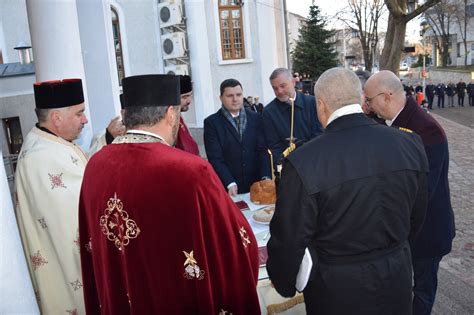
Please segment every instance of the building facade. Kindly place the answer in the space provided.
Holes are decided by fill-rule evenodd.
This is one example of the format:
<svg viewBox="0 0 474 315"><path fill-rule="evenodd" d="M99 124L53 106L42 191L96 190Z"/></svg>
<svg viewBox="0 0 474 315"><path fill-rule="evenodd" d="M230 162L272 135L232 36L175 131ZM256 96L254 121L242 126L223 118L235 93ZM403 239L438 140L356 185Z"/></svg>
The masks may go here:
<svg viewBox="0 0 474 315"><path fill-rule="evenodd" d="M448 54L447 66L468 66L474 64L474 0L468 0L465 6L464 1L450 0L451 8L450 12L444 13L442 21L444 22L444 25L440 25L441 21L434 9L429 10L434 17L431 22L438 25L431 25L426 29L425 38L426 43L431 45L431 55L434 66L441 66L442 62L442 58L440 50L437 44L435 33L440 37L441 29L448 35ZM466 54L465 46L467 47L467 59ZM466 46L464 41L464 37L466 39ZM466 27L464 29L464 22Z"/></svg>
<svg viewBox="0 0 474 315"><path fill-rule="evenodd" d="M87 150L92 136L104 129L112 118L118 115L120 108L121 77L134 75L164 73L190 74L193 80L194 104L183 116L190 127L201 128L205 118L221 106L219 99L219 84L228 77L238 79L243 85L245 95L259 96L263 104L275 97L267 78L275 67L287 67L286 42L284 19L284 0L255 0L251 1L229 0L105 0L101 1L79 0L50 1L34 0L1 0L0 5L0 57L0 111L3 126L0 129L1 148L5 155L12 154L11 131L7 123L17 119L23 137L31 129L36 121L32 86L34 82L72 77L83 78L86 97L87 113L90 122L78 143ZM20 54L15 48L22 42L32 46L33 63L20 65Z"/></svg>

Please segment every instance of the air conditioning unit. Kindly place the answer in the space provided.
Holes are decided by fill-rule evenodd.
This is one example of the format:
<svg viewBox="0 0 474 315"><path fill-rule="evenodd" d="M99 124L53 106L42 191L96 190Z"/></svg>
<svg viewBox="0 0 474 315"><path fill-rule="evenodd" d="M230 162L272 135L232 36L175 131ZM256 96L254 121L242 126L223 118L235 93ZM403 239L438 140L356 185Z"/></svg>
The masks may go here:
<svg viewBox="0 0 474 315"><path fill-rule="evenodd" d="M158 4L158 12L160 28L164 28L183 23L182 8L180 4L170 1L166 1Z"/></svg>
<svg viewBox="0 0 474 315"><path fill-rule="evenodd" d="M185 32L175 32L173 33L169 33L161 35L161 43L163 54L163 59L168 59L181 58L186 56L186 51Z"/></svg>
<svg viewBox="0 0 474 315"><path fill-rule="evenodd" d="M180 65L174 65L166 66L165 69L165 74L178 75L189 75L189 70L188 65L182 64Z"/></svg>

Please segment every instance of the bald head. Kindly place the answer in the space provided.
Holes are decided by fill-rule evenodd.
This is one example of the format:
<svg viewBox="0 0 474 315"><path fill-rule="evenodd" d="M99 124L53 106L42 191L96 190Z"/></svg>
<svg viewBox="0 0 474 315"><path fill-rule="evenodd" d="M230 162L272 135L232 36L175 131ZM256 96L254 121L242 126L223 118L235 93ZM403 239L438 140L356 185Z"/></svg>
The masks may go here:
<svg viewBox="0 0 474 315"><path fill-rule="evenodd" d="M319 78L315 85L315 94L318 98L323 100L332 111L334 111L344 106L352 104L361 104L361 84L359 79L353 71L343 68L331 68L323 73Z"/></svg>
<svg viewBox="0 0 474 315"><path fill-rule="evenodd" d="M399 111L404 107L406 100L405 92L399 78L391 71L384 70L372 75L367 81L364 87L364 92L366 99L366 105L373 111L385 119L392 120Z"/></svg>
<svg viewBox="0 0 474 315"><path fill-rule="evenodd" d="M392 72L387 70L383 70L371 76L367 81L365 87L373 87L377 88L382 91L389 91L392 93L404 93L403 85L398 77Z"/></svg>

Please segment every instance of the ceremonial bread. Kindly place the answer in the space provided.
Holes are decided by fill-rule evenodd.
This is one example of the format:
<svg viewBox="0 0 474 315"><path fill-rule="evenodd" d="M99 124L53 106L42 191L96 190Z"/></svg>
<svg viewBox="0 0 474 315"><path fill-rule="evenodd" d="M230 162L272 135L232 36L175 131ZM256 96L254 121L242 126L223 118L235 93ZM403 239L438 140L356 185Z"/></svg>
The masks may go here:
<svg viewBox="0 0 474 315"><path fill-rule="evenodd" d="M250 198L253 203L258 204L275 204L276 200L276 191L275 182L272 180L262 180L255 183L251 185L250 190Z"/></svg>
<svg viewBox="0 0 474 315"><path fill-rule="evenodd" d="M260 210L256 211L252 216L253 220L260 223L268 224L271 220L273 216L275 209L274 205Z"/></svg>

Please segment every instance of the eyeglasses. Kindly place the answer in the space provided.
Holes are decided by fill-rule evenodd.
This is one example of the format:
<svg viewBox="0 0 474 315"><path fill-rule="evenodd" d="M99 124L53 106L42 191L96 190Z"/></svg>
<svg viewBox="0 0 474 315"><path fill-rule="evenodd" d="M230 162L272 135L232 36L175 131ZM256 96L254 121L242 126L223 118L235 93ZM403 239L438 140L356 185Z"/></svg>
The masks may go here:
<svg viewBox="0 0 474 315"><path fill-rule="evenodd" d="M387 94L392 95L392 93L388 92L381 92L372 97L367 97L366 95L365 100L365 104L368 106L370 106L370 102L378 96L380 95Z"/></svg>

